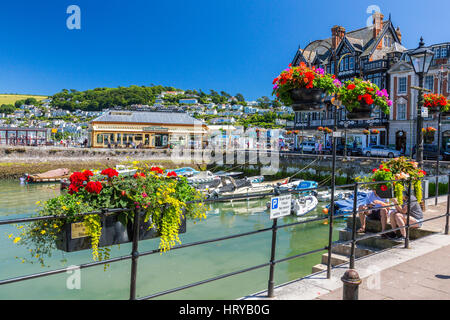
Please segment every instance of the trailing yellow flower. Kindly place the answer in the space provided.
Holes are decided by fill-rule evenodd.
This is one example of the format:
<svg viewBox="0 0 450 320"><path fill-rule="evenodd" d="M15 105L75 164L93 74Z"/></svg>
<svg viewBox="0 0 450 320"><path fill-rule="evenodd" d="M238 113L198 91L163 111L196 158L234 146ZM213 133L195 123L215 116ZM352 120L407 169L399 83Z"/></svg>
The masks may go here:
<svg viewBox="0 0 450 320"><path fill-rule="evenodd" d="M15 243L19 242L21 239L20 237L16 237L13 241Z"/></svg>

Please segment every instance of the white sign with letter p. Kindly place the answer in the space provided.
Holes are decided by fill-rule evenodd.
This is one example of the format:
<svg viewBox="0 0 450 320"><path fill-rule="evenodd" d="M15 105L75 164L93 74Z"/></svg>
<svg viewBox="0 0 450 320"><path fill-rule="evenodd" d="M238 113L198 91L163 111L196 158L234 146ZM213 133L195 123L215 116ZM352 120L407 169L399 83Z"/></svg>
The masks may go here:
<svg viewBox="0 0 450 320"><path fill-rule="evenodd" d="M286 216L291 214L291 196L290 194L288 195L275 197L271 198L270 209L270 219L274 219Z"/></svg>

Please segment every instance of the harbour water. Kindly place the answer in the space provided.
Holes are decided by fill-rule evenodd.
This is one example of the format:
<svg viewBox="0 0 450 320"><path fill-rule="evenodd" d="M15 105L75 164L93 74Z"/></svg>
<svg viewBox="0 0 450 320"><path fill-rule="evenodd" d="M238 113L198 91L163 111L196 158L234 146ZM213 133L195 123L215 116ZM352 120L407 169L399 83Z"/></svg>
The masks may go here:
<svg viewBox="0 0 450 320"><path fill-rule="evenodd" d="M176 250L163 254L156 254L140 257L138 263L137 296L144 296L268 262L270 258L271 231L238 238ZM70 280L72 273L63 273L46 277L0 286L0 299L128 299L130 282L130 260L111 263L105 272L103 265L80 270L80 288L74 287ZM266 199L256 201L212 204L206 220L196 223L188 220L186 233L179 236L183 243L205 240L270 227L272 223L266 210ZM38 263L21 262L21 257L30 257L25 247L13 243L8 234L18 234L16 227L11 225L2 225L0 229L0 278L4 279L76 265L92 261L91 250L68 253L56 250L46 262L50 267L43 267ZM267 288L269 268L266 267L163 296L158 299L235 299ZM59 186L50 184L32 185L21 185L16 181L0 181L0 219L6 219L31 216L38 208L37 201L44 201L59 194ZM277 235L276 260L326 246L328 241L328 232L329 226L320 221L279 229ZM322 252L276 264L274 280L276 284L285 283L311 273L312 266L320 263ZM321 202L316 210L303 217L286 217L279 220L278 225L282 225L303 219L311 219L320 215L325 204ZM112 247L111 257L127 255L131 252L131 243ZM160 239L152 239L139 242L139 252L156 249ZM335 222L333 238L337 239L339 229L344 227L344 220Z"/></svg>

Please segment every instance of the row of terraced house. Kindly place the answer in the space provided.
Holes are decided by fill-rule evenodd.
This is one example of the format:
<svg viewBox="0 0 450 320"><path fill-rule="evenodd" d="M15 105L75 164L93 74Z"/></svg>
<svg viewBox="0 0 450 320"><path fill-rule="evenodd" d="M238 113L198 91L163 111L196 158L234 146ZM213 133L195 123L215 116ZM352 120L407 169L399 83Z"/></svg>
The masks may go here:
<svg viewBox="0 0 450 320"><path fill-rule="evenodd" d="M377 12L373 13L373 25L353 31L347 31L341 26L334 26L331 30L331 37L311 42L303 49L299 48L292 61L292 65L296 66L303 62L322 68L328 72L336 75L342 82L357 77L369 80L388 91L393 102L389 115L385 115L378 110L374 111L374 119L370 120L356 121L347 120L345 108L341 108L337 114L337 122L338 128L346 131L347 143L356 143L361 146L374 145L390 145L408 155L412 152L416 139L416 127L418 92L413 88L419 85L418 77L415 73L409 59L408 52L416 48L407 49L402 44L402 35L399 27L394 27L391 17L385 19L382 13ZM439 93L449 97L450 93L450 83L449 60L450 42L424 46L434 51L434 58L429 71L424 79L424 87L435 93ZM319 126L327 126L331 128L334 123L333 112L329 107L320 112L296 113L293 125L290 129L301 130L304 136L312 136L316 134ZM441 119L441 142L445 149L450 142L450 118ZM424 127L438 127L437 116L424 118ZM361 132L365 129L377 129L379 133L366 136ZM437 140L437 135L434 140L435 145Z"/></svg>

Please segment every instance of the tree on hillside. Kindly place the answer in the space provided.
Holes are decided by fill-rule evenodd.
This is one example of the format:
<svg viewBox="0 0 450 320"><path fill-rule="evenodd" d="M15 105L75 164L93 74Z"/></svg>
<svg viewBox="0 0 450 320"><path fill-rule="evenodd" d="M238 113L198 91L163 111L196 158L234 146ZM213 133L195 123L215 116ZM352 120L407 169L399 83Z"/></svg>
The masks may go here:
<svg viewBox="0 0 450 320"><path fill-rule="evenodd" d="M21 106L26 102L23 100L19 100L15 101L15 105L14 103L15 108L20 108L20 106Z"/></svg>
<svg viewBox="0 0 450 320"><path fill-rule="evenodd" d="M240 102L244 102L245 100L244 96L240 93L238 93L235 95L236 99Z"/></svg>
<svg viewBox="0 0 450 320"><path fill-rule="evenodd" d="M231 95L225 92L226 91L221 91L221 96L228 98L226 99L231 98Z"/></svg>
<svg viewBox="0 0 450 320"><path fill-rule="evenodd" d="M16 110L16 107L14 105L10 104L2 104L0 107L0 113L11 114Z"/></svg>
<svg viewBox="0 0 450 320"><path fill-rule="evenodd" d="M266 109L270 108L271 104L271 100L266 96L264 96L262 97L257 99L258 105L261 109Z"/></svg>
<svg viewBox="0 0 450 320"><path fill-rule="evenodd" d="M280 108L282 106L281 102L275 99L275 100L272 101L272 107L275 108Z"/></svg>

